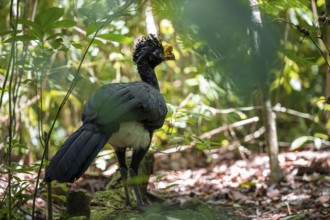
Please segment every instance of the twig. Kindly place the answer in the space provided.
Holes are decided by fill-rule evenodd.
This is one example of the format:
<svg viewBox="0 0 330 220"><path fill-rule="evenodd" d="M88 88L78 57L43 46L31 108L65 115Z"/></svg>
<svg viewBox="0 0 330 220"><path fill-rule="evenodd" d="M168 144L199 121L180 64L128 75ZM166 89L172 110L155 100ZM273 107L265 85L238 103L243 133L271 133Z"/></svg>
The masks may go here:
<svg viewBox="0 0 330 220"><path fill-rule="evenodd" d="M221 114L227 114L239 111L249 111L262 109L262 107L260 106L250 106L237 108L221 109L217 109L209 106L203 105L202 108L205 108L203 109L208 110L214 114L216 113Z"/></svg>
<svg viewBox="0 0 330 220"><path fill-rule="evenodd" d="M287 202L285 202L286 206L287 206L288 214L291 215L292 215L291 209L290 208L290 204Z"/></svg>
<svg viewBox="0 0 330 220"><path fill-rule="evenodd" d="M259 117L256 116L248 119L246 119L241 121L235 122L229 125L222 126L218 128L214 129L199 136L200 139L204 139L209 138L214 135L220 133L229 129L242 126L248 124L255 123L259 121Z"/></svg>
<svg viewBox="0 0 330 220"><path fill-rule="evenodd" d="M307 29L293 23L285 20L283 19L277 19L283 22L287 23L293 26L294 27L304 35L304 37L305 37L309 38L317 49L321 54L323 58L326 63L327 67L330 68L330 65L326 56L323 52L319 45L317 44L310 34L310 33ZM328 53L329 53L329 49L326 47ZM319 37L317 38L322 39L323 42L323 39ZM327 45L323 43L325 46Z"/></svg>
<svg viewBox="0 0 330 220"><path fill-rule="evenodd" d="M256 116L251 118L236 122L233 123L228 125L222 126L218 128L214 129L203 134L198 137L200 139L204 139L209 138L214 135L233 128L238 127L249 124L258 122L259 121L259 117ZM173 148L165 150L158 152L155 153L155 158L164 154L168 154L180 151L183 151L192 147L196 145L197 144L193 141L188 145L179 146L178 148Z"/></svg>
<svg viewBox="0 0 330 220"><path fill-rule="evenodd" d="M243 139L244 142L250 142L250 141L259 137L263 134L264 134L265 131L265 127L263 126L259 128L259 129L252 133L245 136Z"/></svg>
<svg viewBox="0 0 330 220"><path fill-rule="evenodd" d="M291 109L286 108L279 105L275 105L273 108L274 111L279 112L290 114L296 116L310 120L314 122L315 122L314 118L310 114L301 112Z"/></svg>

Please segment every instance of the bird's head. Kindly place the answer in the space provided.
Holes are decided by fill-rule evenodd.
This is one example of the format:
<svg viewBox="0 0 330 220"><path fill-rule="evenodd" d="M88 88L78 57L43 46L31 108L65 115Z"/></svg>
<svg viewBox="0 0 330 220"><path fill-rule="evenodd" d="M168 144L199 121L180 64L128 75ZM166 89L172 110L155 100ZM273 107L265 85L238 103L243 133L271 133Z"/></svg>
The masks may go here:
<svg viewBox="0 0 330 220"><path fill-rule="evenodd" d="M146 62L152 66L152 67L156 67L158 65L162 62L168 60L175 60L175 57L173 53L172 54L173 50L172 46L168 45L162 45L162 41L156 38L154 34L150 34L146 37L142 37L136 44L133 54L133 60L137 65L142 62Z"/></svg>

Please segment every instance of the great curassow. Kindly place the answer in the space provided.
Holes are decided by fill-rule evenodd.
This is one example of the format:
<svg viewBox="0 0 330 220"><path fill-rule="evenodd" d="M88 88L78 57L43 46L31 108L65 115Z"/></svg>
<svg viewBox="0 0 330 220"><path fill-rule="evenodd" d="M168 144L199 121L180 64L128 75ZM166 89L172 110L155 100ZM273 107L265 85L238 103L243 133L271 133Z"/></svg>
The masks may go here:
<svg viewBox="0 0 330 220"><path fill-rule="evenodd" d="M49 181L56 180L60 182L72 182L81 177L107 142L112 145L117 156L122 182L124 186L126 199L126 204L131 206L127 182L128 175L132 178L137 176L140 163L144 157L149 148L154 131L163 125L167 111L166 103L160 92L157 77L154 70L155 67L164 61L169 60L174 60L175 56L172 52L173 48L168 45L163 46L161 41L151 34L146 37L142 37L137 43L133 55L133 60L137 66L137 69L142 81L123 83L113 83L103 86L93 93L85 105L82 116L83 125L66 140L50 162L45 174L45 181ZM133 184L133 188L136 196L138 205L142 205L143 202L138 184ZM133 152L129 170L126 164L126 148L132 148Z"/></svg>

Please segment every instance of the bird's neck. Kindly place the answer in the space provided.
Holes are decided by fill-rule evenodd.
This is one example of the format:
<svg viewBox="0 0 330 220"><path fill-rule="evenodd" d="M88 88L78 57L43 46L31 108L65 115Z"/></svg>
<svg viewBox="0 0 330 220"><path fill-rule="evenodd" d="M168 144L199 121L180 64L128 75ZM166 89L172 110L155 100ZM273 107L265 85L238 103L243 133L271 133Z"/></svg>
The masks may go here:
<svg viewBox="0 0 330 220"><path fill-rule="evenodd" d="M139 73L142 80L143 81L149 84L156 89L159 90L159 86L157 77L153 67L148 63L146 62L140 62L137 66L138 73Z"/></svg>

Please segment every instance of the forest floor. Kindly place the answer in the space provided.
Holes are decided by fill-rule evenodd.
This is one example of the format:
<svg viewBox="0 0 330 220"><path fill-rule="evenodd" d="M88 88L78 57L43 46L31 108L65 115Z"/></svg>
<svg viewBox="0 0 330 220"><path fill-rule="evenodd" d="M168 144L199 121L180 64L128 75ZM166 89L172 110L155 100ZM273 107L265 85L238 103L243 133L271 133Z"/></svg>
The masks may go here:
<svg viewBox="0 0 330 220"><path fill-rule="evenodd" d="M281 219L285 220L292 219L330 219L330 151L308 151L281 153L279 159L285 178L280 184L272 184L268 177L270 172L267 155L260 155L249 156L244 159L235 151L220 152L219 150L207 151L188 150L169 154L155 154L154 173L149 180L148 189L149 194L164 199L164 203L173 207L191 207L196 210L196 201L209 205L213 210L217 219L269 219L274 220ZM107 181L96 181L92 179L85 179L86 182L91 181L88 185L103 189ZM173 217L169 219L183 219Z"/></svg>
<svg viewBox="0 0 330 220"><path fill-rule="evenodd" d="M168 202L182 204L191 199L197 199L205 202L221 210L225 207L232 207L235 215L245 217L252 219L270 219L274 220L281 219L330 219L330 151L325 151L321 152L309 151L282 153L279 156L280 165L283 171L285 178L280 184L272 184L269 178L270 173L268 159L268 155L260 155L252 156L243 160L237 158L237 154L231 152L219 153L219 151L214 151L209 153L208 158L212 158L208 165L179 171L164 171L161 169L150 179L149 190L159 193L159 189L165 188L162 195L168 198ZM190 155L187 159L189 164L194 164L194 161L202 161ZM166 166L166 160L156 160L156 164L161 163L157 166Z"/></svg>
<svg viewBox="0 0 330 220"><path fill-rule="evenodd" d="M275 220L284 220L309 219L313 220L330 219L330 150L285 152L279 154L279 161L285 178L280 184L273 184L269 178L270 171L267 154L246 153L246 151L216 149L207 151L202 151L191 148L166 154L160 153L154 154L154 162L153 173L149 179L148 185L147 204L156 212L151 214L152 218L123 218L127 219L152 219L181 220L185 219L194 220L225 219L240 220L247 219L262 220L266 219ZM109 176L109 170L102 175L84 175L81 180L70 186L70 189L78 190L82 189L89 195L97 195L97 191L106 196L104 190L111 179L116 179ZM61 192L56 191L53 187L54 203L53 210L55 217L66 208L62 198L69 189L60 188ZM46 199L44 191L42 198L37 198L38 216L45 219ZM55 201L62 197L61 202ZM77 209L81 209L80 202ZM133 212L127 209L127 213ZM116 169L112 169L113 174Z"/></svg>

